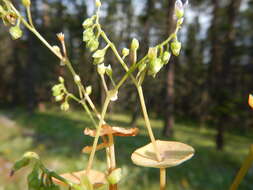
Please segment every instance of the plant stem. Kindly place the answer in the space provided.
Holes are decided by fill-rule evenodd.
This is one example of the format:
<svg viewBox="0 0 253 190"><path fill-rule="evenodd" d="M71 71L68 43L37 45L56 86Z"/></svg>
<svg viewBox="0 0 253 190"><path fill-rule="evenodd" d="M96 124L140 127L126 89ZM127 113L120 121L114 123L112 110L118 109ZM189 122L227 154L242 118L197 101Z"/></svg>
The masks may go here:
<svg viewBox="0 0 253 190"><path fill-rule="evenodd" d="M29 19L29 24L34 28L35 28L33 22L31 14L31 10L29 5L26 9L27 13L28 21Z"/></svg>
<svg viewBox="0 0 253 190"><path fill-rule="evenodd" d="M166 168L160 168L160 190L165 190L166 186Z"/></svg>
<svg viewBox="0 0 253 190"><path fill-rule="evenodd" d="M144 97L143 93L142 86L138 85L136 87L137 89L140 101L143 114L145 123L148 130L148 133L152 143L153 147L154 150L156 155L157 161L161 161L161 157L158 149L157 146L153 132L151 126L147 111L147 110Z"/></svg>
<svg viewBox="0 0 253 190"><path fill-rule="evenodd" d="M249 154L245 160L242 166L233 182L233 183L230 188L230 190L237 190L238 187L242 180L253 163L253 145L251 145Z"/></svg>
<svg viewBox="0 0 253 190"><path fill-rule="evenodd" d="M110 96L107 95L107 96L104 103L102 110L101 119L100 117L99 125L96 131L96 135L94 140L92 149L89 159L86 171L87 175L88 174L92 166L95 154L96 149L98 142L99 137L103 122L104 122L104 118L109 104L110 102Z"/></svg>
<svg viewBox="0 0 253 190"><path fill-rule="evenodd" d="M115 151L114 146L114 138L112 134L109 134L109 145L110 143L109 149L110 163L110 167L109 172L113 171L116 167ZM109 190L117 190L117 184L110 184L109 186Z"/></svg>

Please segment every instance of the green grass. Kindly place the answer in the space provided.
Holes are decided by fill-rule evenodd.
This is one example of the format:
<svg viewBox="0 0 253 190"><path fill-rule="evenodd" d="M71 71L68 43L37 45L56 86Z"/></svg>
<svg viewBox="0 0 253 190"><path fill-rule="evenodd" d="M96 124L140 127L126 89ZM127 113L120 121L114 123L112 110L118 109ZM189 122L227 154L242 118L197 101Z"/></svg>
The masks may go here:
<svg viewBox="0 0 253 190"><path fill-rule="evenodd" d="M4 111L0 112L0 116L3 115L7 116L17 122L10 127L10 123L0 122L0 128L2 131L0 134L0 190L21 190L25 189L25 175L29 169L19 172L12 180L7 176L11 163L17 159L26 151L30 150L35 151L40 154L41 158L48 167L59 172L64 172L80 170L86 167L88 155L79 153L84 146L92 143L92 139L83 135L83 128L92 126L86 115L77 111L64 113L53 109L47 112L37 112L31 115L26 113L21 110ZM175 136L173 140L180 141L189 144L195 148L196 152L194 157L189 161L179 166L167 170L168 176L168 185L167 189L174 190L227 190L248 152L249 145L253 143L252 136L245 137L233 134L226 134L226 146L223 152L216 151L214 142L215 130L208 128L200 130L193 124L185 124L181 122L175 124ZM116 138L117 163L119 167L123 168L124 177L120 184L120 190L141 190L145 189L149 190L158 189L159 175L159 171L151 168L142 168L134 165L130 159L131 153L137 148L149 142L144 126L143 120L139 118L138 125L142 132L136 137L120 137ZM114 114L109 116L107 119L111 124L123 126L127 126L131 118L127 115ZM244 180L239 189L246 190L253 190L253 173L252 168ZM104 151L97 152L94 168L103 171L107 168L104 162ZM156 137L163 139L160 135L161 133L162 121L153 119L152 124Z"/></svg>

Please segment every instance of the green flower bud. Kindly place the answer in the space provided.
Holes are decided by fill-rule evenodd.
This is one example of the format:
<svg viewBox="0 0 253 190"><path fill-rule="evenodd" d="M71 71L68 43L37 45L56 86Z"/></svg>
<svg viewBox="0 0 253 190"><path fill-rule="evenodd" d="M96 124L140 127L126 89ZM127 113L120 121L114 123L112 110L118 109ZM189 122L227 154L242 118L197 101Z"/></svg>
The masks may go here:
<svg viewBox="0 0 253 190"><path fill-rule="evenodd" d="M86 87L86 90L85 90L88 96L89 95L92 93L92 86L90 86Z"/></svg>
<svg viewBox="0 0 253 190"><path fill-rule="evenodd" d="M83 35L83 41L86 42L90 40L95 38L94 33L92 28L87 28L89 29L84 30Z"/></svg>
<svg viewBox="0 0 253 190"><path fill-rule="evenodd" d="M83 28L87 29L88 28L92 26L93 24L93 19L91 18L89 18L85 20L84 21L82 24Z"/></svg>
<svg viewBox="0 0 253 190"><path fill-rule="evenodd" d="M178 56L180 53L181 47L181 43L176 40L171 43L171 48L173 55Z"/></svg>
<svg viewBox="0 0 253 190"><path fill-rule="evenodd" d="M156 47L153 47L149 48L148 54L148 58L151 60L155 59L156 57L157 59L157 48Z"/></svg>
<svg viewBox="0 0 253 190"><path fill-rule="evenodd" d="M120 181L122 177L122 173L121 168L117 168L115 169L111 172L107 178L108 182L111 184L116 184Z"/></svg>
<svg viewBox="0 0 253 190"><path fill-rule="evenodd" d="M22 4L26 7L29 7L31 5L31 1L29 0L22 0Z"/></svg>
<svg viewBox="0 0 253 190"><path fill-rule="evenodd" d="M96 7L101 7L101 1L100 0L96 0Z"/></svg>
<svg viewBox="0 0 253 190"><path fill-rule="evenodd" d="M162 60L164 63L165 64L167 64L169 62L171 55L172 54L168 51L166 51L163 53Z"/></svg>
<svg viewBox="0 0 253 190"><path fill-rule="evenodd" d="M22 38L23 33L19 26L17 25L18 26L14 26L9 29L9 32L14 40L19 39L21 36Z"/></svg>
<svg viewBox="0 0 253 190"><path fill-rule="evenodd" d="M100 63L97 67L97 71L99 74L100 75L104 75L106 71L106 68L103 62L101 65Z"/></svg>
<svg viewBox="0 0 253 190"><path fill-rule="evenodd" d="M176 6L175 11L175 13L177 18L180 19L184 16L184 9L182 8L177 8Z"/></svg>
<svg viewBox="0 0 253 190"><path fill-rule="evenodd" d="M93 62L94 65L96 65L104 62L104 57L100 57L102 58L95 58Z"/></svg>
<svg viewBox="0 0 253 190"><path fill-rule="evenodd" d="M63 94L56 96L55 99L56 102L62 101L64 96L63 95Z"/></svg>
<svg viewBox="0 0 253 190"><path fill-rule="evenodd" d="M62 106L60 107L62 111L68 111L70 106L69 105L67 101L66 101L60 105Z"/></svg>
<svg viewBox="0 0 253 190"><path fill-rule="evenodd" d="M125 57L129 55L129 49L125 48L123 48L122 51L122 55L125 56Z"/></svg>
<svg viewBox="0 0 253 190"><path fill-rule="evenodd" d="M139 41L138 40L134 38L132 41L131 46L131 50L136 51L139 47Z"/></svg>
<svg viewBox="0 0 253 190"><path fill-rule="evenodd" d="M26 152L23 156L24 158L28 158L32 160L40 160L40 158L38 154L34 152Z"/></svg>
<svg viewBox="0 0 253 190"><path fill-rule="evenodd" d="M106 74L110 77L112 77L112 73L113 73L110 63L106 68Z"/></svg>
<svg viewBox="0 0 253 190"><path fill-rule="evenodd" d="M154 78L159 71L160 71L163 66L163 63L161 59L159 58L157 58L151 61L150 62L148 74L153 76Z"/></svg>
<svg viewBox="0 0 253 190"><path fill-rule="evenodd" d="M184 18L180 18L177 22L178 27L179 26L183 24Z"/></svg>
<svg viewBox="0 0 253 190"><path fill-rule="evenodd" d="M57 96L61 94L64 87L62 84L56 84L58 85L54 85L52 88L53 96Z"/></svg>
<svg viewBox="0 0 253 190"><path fill-rule="evenodd" d="M92 52L96 50L99 46L99 43L97 39L92 39L88 41L87 46L90 50Z"/></svg>
<svg viewBox="0 0 253 190"><path fill-rule="evenodd" d="M59 77L58 79L60 83L64 83L64 78L60 76Z"/></svg>
<svg viewBox="0 0 253 190"><path fill-rule="evenodd" d="M74 76L74 80L76 83L80 83L81 81L80 76L78 75L76 75Z"/></svg>
<svg viewBox="0 0 253 190"><path fill-rule="evenodd" d="M98 50L94 53L93 53L92 57L95 58L101 58L105 56L106 50L107 49L101 49L103 50Z"/></svg>
<svg viewBox="0 0 253 190"><path fill-rule="evenodd" d="M111 102L112 101L116 101L118 98L118 91L116 90L110 90L108 93L110 97Z"/></svg>

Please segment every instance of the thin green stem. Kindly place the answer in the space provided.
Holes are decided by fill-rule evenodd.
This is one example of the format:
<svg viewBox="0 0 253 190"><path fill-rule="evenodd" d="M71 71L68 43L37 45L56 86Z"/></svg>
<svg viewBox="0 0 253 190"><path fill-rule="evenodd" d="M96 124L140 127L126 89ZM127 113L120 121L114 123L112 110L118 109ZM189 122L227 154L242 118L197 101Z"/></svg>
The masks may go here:
<svg viewBox="0 0 253 190"><path fill-rule="evenodd" d="M107 95L107 96L103 105L101 117L99 123L99 125L96 131L96 135L94 140L91 153L89 159L86 171L87 175L88 174L92 166L96 150L98 142L99 137L103 122L104 122L105 115L110 102L110 96Z"/></svg>
<svg viewBox="0 0 253 190"><path fill-rule="evenodd" d="M145 123L148 131L148 133L152 143L154 151L155 151L156 157L158 161L161 161L161 157L159 152L155 138L152 130L149 118L146 106L144 97L142 87L140 86L136 86L137 88L138 93L140 101L143 114Z"/></svg>
<svg viewBox="0 0 253 190"><path fill-rule="evenodd" d="M29 5L27 8L26 6L26 10L29 23L33 28L35 28L33 22L31 14L31 10Z"/></svg>

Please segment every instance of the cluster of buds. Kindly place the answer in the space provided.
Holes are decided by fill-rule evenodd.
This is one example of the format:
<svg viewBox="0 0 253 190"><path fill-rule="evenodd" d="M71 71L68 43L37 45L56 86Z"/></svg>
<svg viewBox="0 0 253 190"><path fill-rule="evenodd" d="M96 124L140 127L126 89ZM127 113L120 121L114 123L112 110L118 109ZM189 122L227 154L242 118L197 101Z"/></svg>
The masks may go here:
<svg viewBox="0 0 253 190"><path fill-rule="evenodd" d="M176 0L175 7L175 18L177 21L176 27L179 28L180 28L183 23L184 19L184 11L185 7L188 3L188 0ZM181 42L179 42L176 36L174 40L171 44L171 50L173 54L173 55L178 56L180 54L181 46Z"/></svg>
<svg viewBox="0 0 253 190"><path fill-rule="evenodd" d="M20 27L20 24L18 16L12 10L6 9L2 6L0 4L0 16L3 22L6 26L10 26L9 31L10 34L12 38L13 39L15 40L21 38L23 34L23 32Z"/></svg>
<svg viewBox="0 0 253 190"><path fill-rule="evenodd" d="M61 77L59 77L59 81L60 83L53 86L52 89L53 96L55 97L55 101L58 102L62 102L61 105L61 110L65 111L69 110L68 96L66 96L66 88L64 84L64 79Z"/></svg>
<svg viewBox="0 0 253 190"><path fill-rule="evenodd" d="M148 56L148 74L153 76L154 78L158 72L162 69L162 67L168 63L170 59L171 55L172 54L168 51L163 51L163 49L160 50L159 57L158 54L158 49L157 47L153 47L149 49Z"/></svg>
<svg viewBox="0 0 253 190"><path fill-rule="evenodd" d="M86 44L86 47L92 52L96 50L99 46L99 36L95 34L94 29L94 24L95 24L94 22L96 18L96 16L92 16L92 17L85 20L82 25L83 25L84 30L85 29L83 33L83 40Z"/></svg>

